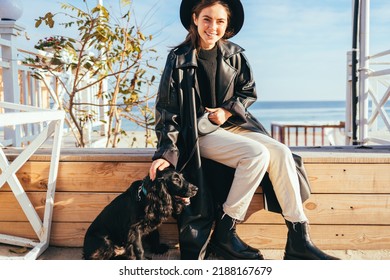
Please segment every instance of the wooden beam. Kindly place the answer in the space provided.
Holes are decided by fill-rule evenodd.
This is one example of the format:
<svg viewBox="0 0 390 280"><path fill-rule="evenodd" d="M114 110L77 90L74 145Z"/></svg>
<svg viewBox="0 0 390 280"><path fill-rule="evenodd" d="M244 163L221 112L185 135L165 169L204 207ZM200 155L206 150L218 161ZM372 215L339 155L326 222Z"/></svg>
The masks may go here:
<svg viewBox="0 0 390 280"><path fill-rule="evenodd" d="M390 213L389 196L377 194L368 195L348 194L313 194L304 204L304 209L309 219L312 224L318 224L383 225L390 225ZM56 194L54 206L53 221L58 222L92 222L102 209L118 195L118 193L100 193L60 192ZM273 224L282 224L285 222L280 215L264 210L263 196L260 194L256 194L252 201L246 217L246 223ZM14 222L26 221L26 218L12 194L8 192L4 192L0 194L0 221L16 221ZM45 196L44 192L30 192L28 195L38 214L42 216L44 210Z"/></svg>
<svg viewBox="0 0 390 280"><path fill-rule="evenodd" d="M311 225L311 237L315 244L322 249L327 250L338 250L342 249L355 250L376 250L390 248L390 226L381 226L369 225L365 226L347 225ZM286 242L287 229L285 225L278 225L268 224L264 225L244 224L239 224L237 228L238 234L244 241L257 248L264 249L283 249ZM50 243L53 246L76 247L82 247L85 233L90 223L63 223L53 222ZM34 234L29 224L24 222L15 223L5 222L0 222L0 226L6 234L11 229L19 235L28 238L33 238ZM160 231L162 242L170 244L170 246L177 246L178 242L178 232L176 224L167 223L162 225Z"/></svg>
<svg viewBox="0 0 390 280"><path fill-rule="evenodd" d="M61 162L59 166L59 172L57 178L57 184L56 188L57 192L66 191L79 192L123 192L133 181L141 179L147 175L150 164L149 162L112 162ZM389 164L380 163L378 164L334 164L330 163L318 164L309 163L305 165L311 184L313 193L390 193L390 179ZM27 191L45 191L47 186L49 162L27 162L17 173L17 175Z"/></svg>

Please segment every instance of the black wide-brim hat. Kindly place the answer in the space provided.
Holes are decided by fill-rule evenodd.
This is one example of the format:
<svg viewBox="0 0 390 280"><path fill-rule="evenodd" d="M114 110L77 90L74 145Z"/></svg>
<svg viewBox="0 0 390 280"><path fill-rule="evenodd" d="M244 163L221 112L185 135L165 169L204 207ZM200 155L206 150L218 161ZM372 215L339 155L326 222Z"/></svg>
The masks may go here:
<svg viewBox="0 0 390 280"><path fill-rule="evenodd" d="M241 29L243 25L244 21L244 10L242 4L240 0L221 0L224 2L230 7L231 14L230 23L228 28L233 32L233 36L237 34ZM182 0L180 8L180 18L183 25L187 30L189 30L192 20L193 9L197 4L201 2L201 0Z"/></svg>

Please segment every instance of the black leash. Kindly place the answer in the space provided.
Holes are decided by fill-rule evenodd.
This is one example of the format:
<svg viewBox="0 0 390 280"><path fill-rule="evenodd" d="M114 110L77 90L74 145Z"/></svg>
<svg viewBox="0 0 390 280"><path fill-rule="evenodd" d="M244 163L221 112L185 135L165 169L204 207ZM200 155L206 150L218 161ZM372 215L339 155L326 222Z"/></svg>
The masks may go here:
<svg viewBox="0 0 390 280"><path fill-rule="evenodd" d="M185 163L181 168L179 172L181 173L190 161L192 158L196 150L198 142L199 142L199 137L197 137L195 143L189 156L189 157Z"/></svg>

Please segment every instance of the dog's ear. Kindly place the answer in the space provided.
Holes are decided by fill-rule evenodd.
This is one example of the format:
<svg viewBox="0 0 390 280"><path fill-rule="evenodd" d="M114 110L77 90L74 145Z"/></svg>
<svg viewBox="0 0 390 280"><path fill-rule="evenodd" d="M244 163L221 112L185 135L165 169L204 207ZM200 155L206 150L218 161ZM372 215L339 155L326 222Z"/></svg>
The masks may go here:
<svg viewBox="0 0 390 280"><path fill-rule="evenodd" d="M165 221L172 213L172 199L168 192L165 180L161 178L157 178L153 181L151 181L148 190L147 197L147 204L145 210L146 217L149 221L158 220Z"/></svg>
<svg viewBox="0 0 390 280"><path fill-rule="evenodd" d="M146 186L150 185L152 181L151 180L149 174L148 175L144 177L143 182L144 186Z"/></svg>
<svg viewBox="0 0 390 280"><path fill-rule="evenodd" d="M166 169L162 170L157 169L156 172L156 176L154 181L152 182L154 183L161 182L161 180L164 180L164 175L163 177L164 172L168 171ZM151 180L149 176L148 176L150 181L151 183Z"/></svg>
<svg viewBox="0 0 390 280"><path fill-rule="evenodd" d="M171 173L175 172L175 168L171 165L167 167L162 170L157 169L156 172L156 178L165 178L163 177L168 175L166 174L171 174Z"/></svg>
<svg viewBox="0 0 390 280"><path fill-rule="evenodd" d="M158 170L157 168L156 176L155 180L158 182L163 182L161 181L165 180L164 174L167 172L167 169L162 170Z"/></svg>

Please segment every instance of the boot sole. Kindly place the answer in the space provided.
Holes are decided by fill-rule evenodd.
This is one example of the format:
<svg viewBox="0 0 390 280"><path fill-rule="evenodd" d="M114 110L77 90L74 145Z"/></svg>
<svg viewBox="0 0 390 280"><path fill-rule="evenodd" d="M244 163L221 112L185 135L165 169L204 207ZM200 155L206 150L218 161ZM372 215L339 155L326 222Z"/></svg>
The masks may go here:
<svg viewBox="0 0 390 280"><path fill-rule="evenodd" d="M318 258L316 259L310 259L298 256L284 255L283 261L284 260L322 260ZM326 260L334 260L332 259L323 259ZM337 259L338 258L334 259L337 260Z"/></svg>
<svg viewBox="0 0 390 280"><path fill-rule="evenodd" d="M221 248L210 242L209 245L208 244L210 250L209 253L213 253L218 256L222 257L227 260L263 260L263 258L251 259L240 258L233 255L229 253L225 250Z"/></svg>
<svg viewBox="0 0 390 280"><path fill-rule="evenodd" d="M302 258L292 256L288 255L284 255L283 261L284 260L302 260Z"/></svg>

